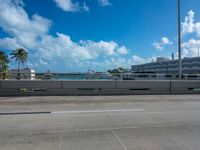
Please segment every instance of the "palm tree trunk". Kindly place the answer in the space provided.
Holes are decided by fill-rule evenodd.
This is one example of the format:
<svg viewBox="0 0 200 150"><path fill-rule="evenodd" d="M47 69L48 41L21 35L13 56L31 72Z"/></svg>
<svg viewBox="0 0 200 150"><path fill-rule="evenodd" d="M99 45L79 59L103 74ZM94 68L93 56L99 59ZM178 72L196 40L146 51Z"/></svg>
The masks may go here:
<svg viewBox="0 0 200 150"><path fill-rule="evenodd" d="M6 79L6 76L5 71L6 73L5 68L5 64L3 64L2 67L2 79Z"/></svg>
<svg viewBox="0 0 200 150"><path fill-rule="evenodd" d="M20 80L20 61L18 61L18 68L17 79Z"/></svg>
<svg viewBox="0 0 200 150"><path fill-rule="evenodd" d="M3 63L1 63L1 69L0 76L2 80L3 78Z"/></svg>

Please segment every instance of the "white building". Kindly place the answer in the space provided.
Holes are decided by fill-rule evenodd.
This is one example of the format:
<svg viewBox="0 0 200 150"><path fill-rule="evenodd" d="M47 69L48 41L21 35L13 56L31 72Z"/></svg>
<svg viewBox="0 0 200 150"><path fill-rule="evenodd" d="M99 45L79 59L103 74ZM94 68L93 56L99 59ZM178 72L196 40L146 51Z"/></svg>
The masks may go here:
<svg viewBox="0 0 200 150"><path fill-rule="evenodd" d="M35 80L35 70L28 68L24 68L19 70L20 74L20 79L21 79ZM17 79L18 73L18 69L11 69L10 72L12 80L13 79Z"/></svg>
<svg viewBox="0 0 200 150"><path fill-rule="evenodd" d="M153 62L144 64L136 65L132 65L132 72L137 73L148 73L165 74L171 74L178 75L179 71L179 61L177 60L170 60L163 58L158 58L156 62ZM186 57L182 59L182 68L183 74L200 74L200 57L186 58Z"/></svg>

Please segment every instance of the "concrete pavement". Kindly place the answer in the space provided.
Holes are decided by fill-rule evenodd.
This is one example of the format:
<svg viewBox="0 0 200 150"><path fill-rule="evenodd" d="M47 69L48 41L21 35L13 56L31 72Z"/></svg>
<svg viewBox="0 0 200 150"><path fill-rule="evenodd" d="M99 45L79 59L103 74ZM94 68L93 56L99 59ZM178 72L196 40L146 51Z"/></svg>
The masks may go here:
<svg viewBox="0 0 200 150"><path fill-rule="evenodd" d="M137 95L133 96L91 96L45 97L4 97L0 98L0 150L56 150L112 150L186 150L199 150L200 144L200 95L172 95L148 96ZM8 113L7 115L2 113Z"/></svg>

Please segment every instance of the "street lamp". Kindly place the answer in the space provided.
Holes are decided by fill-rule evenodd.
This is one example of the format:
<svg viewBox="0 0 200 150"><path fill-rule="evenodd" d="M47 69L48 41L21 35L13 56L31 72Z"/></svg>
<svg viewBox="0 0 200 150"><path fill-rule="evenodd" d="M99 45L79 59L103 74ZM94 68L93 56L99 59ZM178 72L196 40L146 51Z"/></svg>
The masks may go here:
<svg viewBox="0 0 200 150"><path fill-rule="evenodd" d="M182 80L182 65L181 50L181 7L180 6L181 0L178 0L178 52L179 66L179 79Z"/></svg>

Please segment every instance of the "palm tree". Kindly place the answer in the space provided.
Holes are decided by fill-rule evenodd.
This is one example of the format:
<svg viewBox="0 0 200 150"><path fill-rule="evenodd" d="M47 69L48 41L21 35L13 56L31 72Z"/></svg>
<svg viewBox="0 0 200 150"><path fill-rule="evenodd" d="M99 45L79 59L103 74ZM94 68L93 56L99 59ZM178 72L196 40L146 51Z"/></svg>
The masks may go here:
<svg viewBox="0 0 200 150"><path fill-rule="evenodd" d="M8 71L9 67L8 64L4 64L3 67L3 73L2 77L3 79L7 79L9 76L8 75Z"/></svg>
<svg viewBox="0 0 200 150"><path fill-rule="evenodd" d="M6 73L8 69L8 64L9 62L8 55L6 55L4 51L0 50L0 63L1 67L0 70L0 74L1 78L6 78Z"/></svg>
<svg viewBox="0 0 200 150"><path fill-rule="evenodd" d="M11 54L10 54L12 59L16 59L15 60L18 64L18 70L17 79L20 79L20 65L25 63L26 61L27 63L28 56L28 52L22 48L19 48L11 52Z"/></svg>

